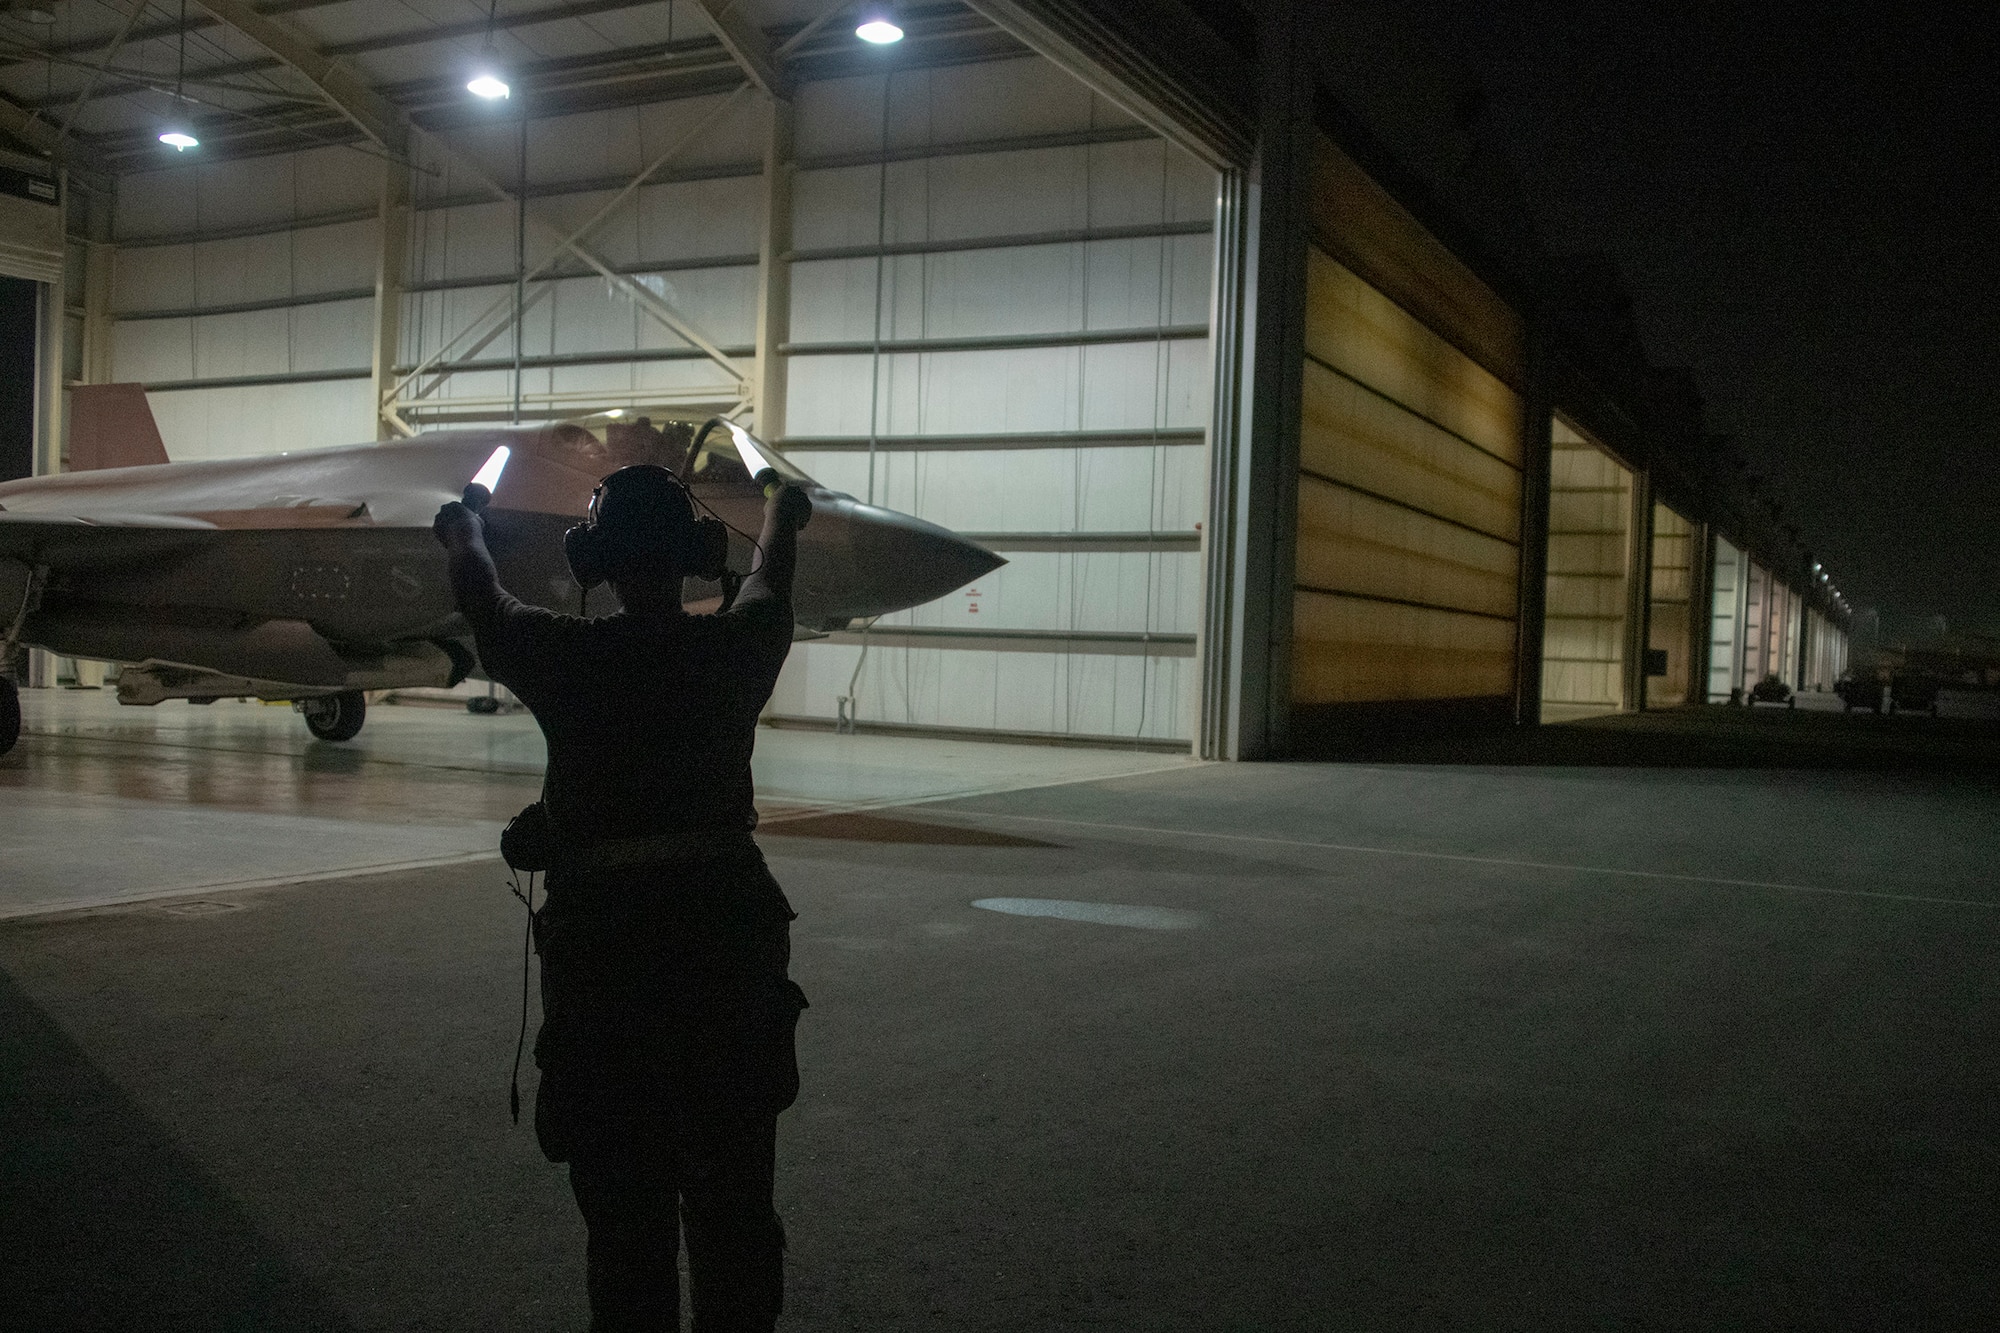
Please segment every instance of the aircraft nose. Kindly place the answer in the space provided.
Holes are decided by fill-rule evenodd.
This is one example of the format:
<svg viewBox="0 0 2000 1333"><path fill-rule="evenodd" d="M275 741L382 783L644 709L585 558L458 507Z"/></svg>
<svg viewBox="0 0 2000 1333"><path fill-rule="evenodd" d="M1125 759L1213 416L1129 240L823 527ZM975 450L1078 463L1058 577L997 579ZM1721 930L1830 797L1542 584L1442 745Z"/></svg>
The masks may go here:
<svg viewBox="0 0 2000 1333"><path fill-rule="evenodd" d="M816 541L845 566L838 588L825 588L830 613L836 617L865 617L916 606L958 590L1007 563L1002 557L942 527L916 517L844 498L835 505L817 505L813 521L803 535L808 543Z"/></svg>
<svg viewBox="0 0 2000 1333"><path fill-rule="evenodd" d="M911 588L920 592L922 601L929 601L956 591L1007 563L1004 558L948 530L908 516L898 514L896 542L907 565Z"/></svg>

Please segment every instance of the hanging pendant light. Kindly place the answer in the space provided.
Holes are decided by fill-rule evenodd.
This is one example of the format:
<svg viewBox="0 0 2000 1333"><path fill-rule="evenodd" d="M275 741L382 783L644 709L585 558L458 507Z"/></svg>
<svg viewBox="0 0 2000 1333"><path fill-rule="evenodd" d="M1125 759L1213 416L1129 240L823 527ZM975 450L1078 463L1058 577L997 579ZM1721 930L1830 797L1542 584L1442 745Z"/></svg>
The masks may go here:
<svg viewBox="0 0 2000 1333"><path fill-rule="evenodd" d="M191 131L191 127L177 121L172 123L158 135L159 141L182 153L198 146L199 140ZM180 7L178 64L174 97L176 105L176 117L180 116L180 106L185 102L182 93L185 69L186 27L186 4L183 0Z"/></svg>
<svg viewBox="0 0 2000 1333"><path fill-rule="evenodd" d="M888 45L902 40L905 34L894 6L886 3L871 3L862 8L859 25L855 28L856 37L875 45Z"/></svg>
<svg viewBox="0 0 2000 1333"><path fill-rule="evenodd" d="M509 98L511 94L510 84L505 78L493 48L493 34L497 9L497 0L490 0L487 31L478 62L465 88L474 95L490 102Z"/></svg>

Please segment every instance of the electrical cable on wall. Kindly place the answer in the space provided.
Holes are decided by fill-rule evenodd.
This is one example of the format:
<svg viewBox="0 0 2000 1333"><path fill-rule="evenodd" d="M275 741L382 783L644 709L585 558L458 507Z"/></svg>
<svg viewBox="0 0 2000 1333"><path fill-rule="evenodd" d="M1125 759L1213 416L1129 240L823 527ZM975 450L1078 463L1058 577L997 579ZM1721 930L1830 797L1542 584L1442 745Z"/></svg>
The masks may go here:
<svg viewBox="0 0 2000 1333"><path fill-rule="evenodd" d="M878 165L877 230L875 253L875 293L870 371L869 432L868 441L866 503L875 503L879 416L886 253L886 218L890 104L892 72L884 71ZM876 619L871 617L860 631L861 646L846 696L837 699L837 727L844 722L851 731L858 714L857 681L869 647L868 634ZM906 671L905 702L908 696Z"/></svg>
<svg viewBox="0 0 2000 1333"><path fill-rule="evenodd" d="M1140 667L1140 707L1135 739L1144 739L1150 693L1152 630L1155 616L1154 581L1159 558L1157 543L1163 520L1163 504L1159 476L1164 451L1159 437L1164 423L1167 393L1167 372L1164 330L1172 311L1170 296L1172 271L1168 258L1171 239L1164 235L1158 237L1159 267L1156 282L1156 322L1151 462L1149 485L1146 586ZM1162 140L1159 222L1163 231L1167 226L1169 209L1170 146Z"/></svg>

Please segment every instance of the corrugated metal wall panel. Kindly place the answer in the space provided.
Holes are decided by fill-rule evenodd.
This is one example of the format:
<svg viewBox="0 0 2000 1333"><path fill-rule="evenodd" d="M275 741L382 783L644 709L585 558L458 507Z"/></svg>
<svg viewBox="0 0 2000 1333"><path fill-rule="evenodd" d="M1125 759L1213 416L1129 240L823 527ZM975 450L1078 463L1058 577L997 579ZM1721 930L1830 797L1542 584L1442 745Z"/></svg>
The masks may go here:
<svg viewBox="0 0 2000 1333"><path fill-rule="evenodd" d="M1742 553L1719 535L1715 540L1711 594L1710 676L1708 687L1708 702L1728 703L1734 690L1742 688L1743 645L1745 634L1743 618L1747 582Z"/></svg>
<svg viewBox="0 0 2000 1333"><path fill-rule="evenodd" d="M1307 354L1517 468L1521 465L1519 397L1505 384L1362 281L1357 275L1317 249L1308 249Z"/></svg>
<svg viewBox="0 0 2000 1333"><path fill-rule="evenodd" d="M365 371L370 356L372 301L352 300L184 318L122 321L113 325L112 344L113 375L116 379L149 383L360 369Z"/></svg>
<svg viewBox="0 0 2000 1333"><path fill-rule="evenodd" d="M1194 661L1186 658L1156 658L1025 651L992 651L872 646L855 687L860 718L889 724L1128 739L1177 740L1190 736ZM794 649L772 699L772 711L780 716L827 717L835 698L847 694L861 648L852 644L805 643Z"/></svg>
<svg viewBox="0 0 2000 1333"><path fill-rule="evenodd" d="M895 148L1072 131L1093 124L1132 124L1129 118L1056 66L1038 59L1019 59L914 71L900 76L889 89L888 141ZM797 90L797 150L805 158L872 152L882 144L885 87L881 77L873 74L812 82Z"/></svg>
<svg viewBox="0 0 2000 1333"><path fill-rule="evenodd" d="M1182 443L1061 445L1064 436L1098 432L1190 431L1206 426L1211 377L1207 329L1213 245L1207 234L1099 236L1104 229L1205 225L1214 208L1215 175L1158 140L1090 141L1106 131L1130 135L1133 123L1044 61L1015 60L873 78L810 85L799 96L791 321L786 436L847 442L843 449L796 448L792 456L825 483L966 532L1194 534L1205 510L1204 449ZM1201 594L1199 549L1180 549L1013 551L1005 568L952 598L881 621L876 629L1076 635L1067 652L1040 652L1028 637L992 653L909 640L871 646L856 694L862 720L1073 734L1190 737L1190 659ZM830 718L849 683L856 646L811 642L795 652L773 706L778 713ZM924 447L927 438L1038 435L1039 448ZM915 350L897 344L932 339L1002 339L1003 346ZM1024 135L1078 135L1078 143L1003 148ZM873 156L885 146L902 161L827 163L826 158ZM927 249L877 258L876 245ZM1091 635L1140 636L1113 645ZM875 436L874 462L858 447Z"/></svg>
<svg viewBox="0 0 2000 1333"><path fill-rule="evenodd" d="M1191 428L1205 425L1209 387L1206 341L1148 342L1104 346L1052 347L983 351L884 354L878 369L879 399L870 387L868 355L797 355L792 357L788 423L791 433L812 436L868 436L872 403L882 436Z"/></svg>
<svg viewBox="0 0 2000 1333"><path fill-rule="evenodd" d="M1625 665L1630 568L1633 478L1630 471L1559 419L1553 435L1543 658L1543 716L1548 720L1626 708Z"/></svg>
<svg viewBox="0 0 2000 1333"><path fill-rule="evenodd" d="M1767 572L1753 561L1749 565L1742 624L1741 667L1740 685L1746 691L1764 678L1767 671L1770 581Z"/></svg>
<svg viewBox="0 0 2000 1333"><path fill-rule="evenodd" d="M1304 399L1300 450L1302 467L1325 478L1406 504L1507 542L1519 539L1521 475L1514 468L1473 448L1442 429L1401 408L1370 389L1309 361L1304 370Z"/></svg>
<svg viewBox="0 0 2000 1333"><path fill-rule="evenodd" d="M116 250L110 312L117 317L365 291L374 286L377 224L369 219L195 243Z"/></svg>
<svg viewBox="0 0 2000 1333"><path fill-rule="evenodd" d="M1653 533L1648 631L1650 648L1666 652L1666 674L1648 679L1648 705L1675 706L1688 702L1693 524L1665 505L1656 503L1653 510Z"/></svg>
<svg viewBox="0 0 2000 1333"><path fill-rule="evenodd" d="M1203 520L1206 487L1205 450L1197 445L1109 446L1075 449L916 451L896 448L891 438L876 455L875 492L878 502L956 530L988 532L1192 532ZM868 492L868 459L865 452L798 450L787 455L826 485L860 496Z"/></svg>
<svg viewBox="0 0 2000 1333"><path fill-rule="evenodd" d="M243 457L286 450L348 445L369 437L373 418L366 379L314 383L197 389L152 393L148 396L170 458L179 461L207 458Z"/></svg>
<svg viewBox="0 0 2000 1333"><path fill-rule="evenodd" d="M271 226L375 208L380 193L380 160L345 147L333 147L292 154L205 161L194 158L157 171L129 174L119 180L113 235L119 243L257 226Z"/></svg>
<svg viewBox="0 0 2000 1333"><path fill-rule="evenodd" d="M1298 511L1292 699L1300 705L1489 698L1512 693L1519 572L1521 405L1512 389L1316 247L1309 250Z"/></svg>
<svg viewBox="0 0 2000 1333"><path fill-rule="evenodd" d="M1298 590L1294 598L1294 700L1318 703L1353 703L1392 700L1443 700L1506 695L1513 688L1514 628L1513 621Z"/></svg>
<svg viewBox="0 0 2000 1333"><path fill-rule="evenodd" d="M1476 611L1510 621L1516 612L1519 554L1516 546L1308 476L1301 481L1297 581L1304 586L1440 607Z"/></svg>

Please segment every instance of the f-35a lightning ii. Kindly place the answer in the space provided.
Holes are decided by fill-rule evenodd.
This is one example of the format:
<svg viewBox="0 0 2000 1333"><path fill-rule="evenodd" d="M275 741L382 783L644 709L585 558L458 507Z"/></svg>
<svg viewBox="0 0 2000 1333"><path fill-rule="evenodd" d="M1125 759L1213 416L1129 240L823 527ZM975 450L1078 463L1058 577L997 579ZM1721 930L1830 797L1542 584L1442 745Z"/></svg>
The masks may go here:
<svg viewBox="0 0 2000 1333"><path fill-rule="evenodd" d="M491 491L487 536L505 587L527 602L575 612L583 600L562 556L560 534L584 515L596 482L620 466L647 461L676 469L699 502L732 526L730 570L747 573L764 497L752 479L766 468L809 489L815 516L802 535L793 602L802 634L830 630L947 595L1005 562L943 528L820 486L771 447L724 418L695 423L602 417L548 426L431 432L410 440L216 461L169 462L138 385L73 390L71 462L91 469L0 485L0 665L26 644L65 656L121 663L117 697L126 704L239 697L294 701L317 738L348 740L362 727L366 690L449 686L480 673L467 628L455 613L431 525L436 509L476 480ZM0 754L18 738L21 703L11 677L0 677ZM689 580L689 610L712 610L724 588Z"/></svg>

